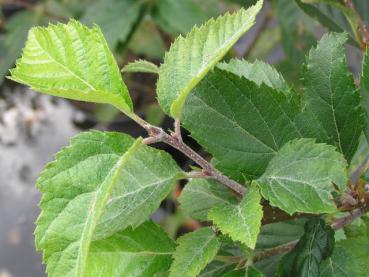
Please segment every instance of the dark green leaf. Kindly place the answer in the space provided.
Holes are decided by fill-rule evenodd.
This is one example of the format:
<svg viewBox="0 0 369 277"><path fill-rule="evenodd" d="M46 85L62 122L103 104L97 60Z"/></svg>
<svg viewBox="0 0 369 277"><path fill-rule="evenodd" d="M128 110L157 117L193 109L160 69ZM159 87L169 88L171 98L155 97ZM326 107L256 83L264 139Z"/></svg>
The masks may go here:
<svg viewBox="0 0 369 277"><path fill-rule="evenodd" d="M316 48L311 50L307 59L307 64L304 76L304 95L308 109L312 111L331 139L328 142L336 146L338 150L344 154L347 160L351 159L357 149L359 138L364 126L364 114L360 105L360 95L355 86L353 78L347 67L344 45L347 39L345 34L332 33L323 36Z"/></svg>
<svg viewBox="0 0 369 277"><path fill-rule="evenodd" d="M283 257L279 271L281 276L285 277L290 276L301 276L312 277L319 276L319 269L321 262L327 258L332 254L334 247L334 230L321 219L317 218L313 218L306 223L305 228L305 232L294 249Z"/></svg>

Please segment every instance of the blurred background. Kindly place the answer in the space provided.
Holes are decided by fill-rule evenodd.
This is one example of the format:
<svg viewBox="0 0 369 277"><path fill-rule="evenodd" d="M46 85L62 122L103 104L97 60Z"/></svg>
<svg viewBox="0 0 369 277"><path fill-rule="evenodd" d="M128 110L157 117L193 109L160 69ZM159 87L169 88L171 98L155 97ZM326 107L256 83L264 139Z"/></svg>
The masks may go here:
<svg viewBox="0 0 369 277"><path fill-rule="evenodd" d="M33 26L44 25L57 22L67 22L69 18L75 18L90 26L95 23L100 26L121 68L130 61L142 58L160 64L166 51L176 36L187 33L194 24L198 25L213 17L223 13L252 5L255 1L249 0L41 0L0 0L0 273L0 277L25 277L44 276L44 268L41 261L41 255L35 251L33 238L34 222L39 212L37 205L40 195L35 186L37 176L47 162L52 160L55 153L62 147L68 144L69 138L79 132L90 129L123 131L134 136L145 136L144 131L112 107L58 99L36 93L5 78L19 56L26 40L28 30ZM253 61L258 59L273 64L284 76L287 81L298 91L301 83L301 68L308 50L312 47L323 33L329 30L348 33L350 38L347 53L351 71L356 77L360 73L362 53L365 43L362 32L365 25L369 26L369 0L265 0L264 7L251 31L232 49L227 58L237 57ZM155 99L155 89L156 77L151 74L125 74L124 78L134 102L135 110L151 123L171 129L172 123L160 110ZM197 222L191 220L177 208L176 200L183 184L178 185L171 198L163 202L161 208L153 217L174 237L198 226ZM171 149L167 149L182 167L187 169L193 165L185 157ZM194 148L201 151L194 141L185 135L185 140ZM360 149L368 152L368 147L363 139ZM359 154L358 163L363 159Z"/></svg>

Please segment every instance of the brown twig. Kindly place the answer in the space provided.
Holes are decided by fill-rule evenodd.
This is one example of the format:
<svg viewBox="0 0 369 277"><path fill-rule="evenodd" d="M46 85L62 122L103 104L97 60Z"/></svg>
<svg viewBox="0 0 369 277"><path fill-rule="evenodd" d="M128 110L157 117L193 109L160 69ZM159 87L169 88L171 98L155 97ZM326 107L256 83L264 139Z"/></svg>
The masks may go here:
<svg viewBox="0 0 369 277"><path fill-rule="evenodd" d="M210 177L218 181L226 186L239 196L242 197L246 191L245 187L224 175L216 169L207 161L186 144L178 136L179 121L177 121L176 125L177 132L175 131L171 136L167 133L161 128L151 125L141 118L137 116L133 115L132 118L148 132L149 137L144 139L144 143L149 144L158 142L162 142L167 144L178 150L195 162L202 168L205 175Z"/></svg>
<svg viewBox="0 0 369 277"><path fill-rule="evenodd" d="M358 13L354 4L352 0L344 0L345 5L354 12L358 16L359 20L359 26L361 45L364 50L368 47L369 43L369 32L367 27L363 19L359 13Z"/></svg>

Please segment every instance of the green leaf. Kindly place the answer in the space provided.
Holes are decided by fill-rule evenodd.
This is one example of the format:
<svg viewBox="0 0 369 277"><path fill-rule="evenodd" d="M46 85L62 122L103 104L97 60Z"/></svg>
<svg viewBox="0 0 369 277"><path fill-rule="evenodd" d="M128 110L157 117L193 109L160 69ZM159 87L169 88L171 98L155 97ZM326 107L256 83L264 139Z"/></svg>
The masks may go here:
<svg viewBox="0 0 369 277"><path fill-rule="evenodd" d="M360 277L366 277L368 274L367 267L369 263L369 257L368 253L369 245L369 241L368 237L358 237L354 238L351 238L337 242L334 249L333 255L321 263L320 268L320 277L353 277L351 276Z"/></svg>
<svg viewBox="0 0 369 277"><path fill-rule="evenodd" d="M184 210L192 217L199 220L204 221L208 220L208 213L211 208L222 204L229 205L233 204L237 204L238 201L228 188L218 182L214 180L196 179L191 181L186 185L181 194L178 200L181 203L180 208Z"/></svg>
<svg viewBox="0 0 369 277"><path fill-rule="evenodd" d="M86 11L81 20L84 24L90 25L97 24L101 29L110 47L113 49L117 46L118 42L125 43L136 23L139 20L141 12L144 6L144 1L130 0L99 0L88 6Z"/></svg>
<svg viewBox="0 0 369 277"><path fill-rule="evenodd" d="M319 276L319 267L322 261L327 258L332 254L334 246L334 230L321 219L317 218L313 218L306 223L305 228L305 232L294 249L283 257L280 268L280 276Z"/></svg>
<svg viewBox="0 0 369 277"><path fill-rule="evenodd" d="M227 263L219 261L213 261L201 272L199 276L202 277L222 277L223 274L234 268L234 265Z"/></svg>
<svg viewBox="0 0 369 277"><path fill-rule="evenodd" d="M196 276L205 268L207 264L211 262L217 253L220 246L220 243L212 229L208 227L205 227L193 232L184 235L177 240L178 245L173 255L174 260L172 265L170 269L170 277L192 277Z"/></svg>
<svg viewBox="0 0 369 277"><path fill-rule="evenodd" d="M285 146L281 148L277 154L270 162L265 172L257 181L260 186L262 195L269 200L271 205L276 206L290 214L297 212L316 213L326 213L335 212L336 208L331 194L335 189L333 183L343 192L346 186L346 163L341 154L335 151L334 147L324 144L319 144L315 143L314 139L300 139L288 142Z"/></svg>
<svg viewBox="0 0 369 277"><path fill-rule="evenodd" d="M261 221L263 214L262 205L260 204L261 196L257 187L252 185L240 203L236 205L227 203L218 205L211 209L208 216L223 233L228 235L235 241L239 241L250 248L254 249L256 244L257 237L259 233L261 225Z"/></svg>
<svg viewBox="0 0 369 277"><path fill-rule="evenodd" d="M261 61L257 60L253 63L249 63L248 61L244 60L233 59L227 63L220 63L218 66L219 69L225 70L237 75L245 77L245 78L254 82L258 85L264 84L272 88L286 93L290 90L283 77L278 71L270 65Z"/></svg>
<svg viewBox="0 0 369 277"><path fill-rule="evenodd" d="M98 132L94 131L81 134L71 140L71 145L57 154L56 160L48 165L37 181L37 186L43 195L40 204L41 214L37 221L37 227L35 233L37 249L44 251L44 261L47 265L47 270L50 276L85 276L89 261L89 251L91 242L107 238L128 227L136 228L145 221L159 206L162 200L168 195L181 171L168 154L142 144L142 139L134 140L125 134Z"/></svg>
<svg viewBox="0 0 369 277"><path fill-rule="evenodd" d="M149 73L158 74L159 68L154 64L148 61L144 60L138 60L128 64L123 67L122 72L132 72L145 73Z"/></svg>
<svg viewBox="0 0 369 277"><path fill-rule="evenodd" d="M296 240L300 239L304 232L304 225L306 220L302 218L292 220L280 222L264 225L261 228L256 247L256 251L262 251L276 247ZM255 263L255 267L261 271L267 276L274 276L275 273L283 254L277 254L259 261Z"/></svg>
<svg viewBox="0 0 369 277"><path fill-rule="evenodd" d="M316 48L311 50L307 59L307 64L304 76L304 83L305 87L304 94L308 108L316 115L317 119L329 135L331 139L329 143L336 145L338 150L343 153L349 161L354 154L358 145L360 135L363 129L364 117L360 104L360 95L355 86L353 78L347 67L344 45L347 38L345 34L330 33L323 36Z"/></svg>
<svg viewBox="0 0 369 277"><path fill-rule="evenodd" d="M166 32L173 35L186 34L195 25L199 26L211 17L203 11L199 6L199 4L192 0L161 0L157 1L153 11L153 18L158 26Z"/></svg>
<svg viewBox="0 0 369 277"><path fill-rule="evenodd" d="M172 45L169 51L165 54L164 62L161 66L159 72L159 79L157 85L157 91L160 104L165 112L176 118L180 117L183 106L187 97L191 91L204 77L224 56L229 50L245 32L251 28L255 21L255 17L262 7L263 0L260 0L256 5L246 10L242 9L236 13L232 14L227 14L214 20L212 19L200 27L194 27L190 33L185 38L180 36Z"/></svg>
<svg viewBox="0 0 369 277"><path fill-rule="evenodd" d="M23 45L26 40L28 31L37 21L37 17L34 11L27 10L18 12L7 21L4 28L6 33L4 39L0 41L0 84L2 83L5 76L10 68L14 65L16 60L21 53Z"/></svg>
<svg viewBox="0 0 369 277"><path fill-rule="evenodd" d="M111 277L132 276L155 276L160 273L168 271L172 260L171 256L176 244L168 236L168 235L155 224L151 222L146 222L135 229L129 228L119 232L108 238L92 242L89 250L86 276L107 276Z"/></svg>
<svg viewBox="0 0 369 277"><path fill-rule="evenodd" d="M263 84L259 86L253 82L228 72L215 68L194 90L189 96L184 107L182 120L184 127L190 131L192 136L217 160L216 166L223 171L239 173L250 179L260 176L265 170L269 162L281 147L290 140L304 136L303 128L295 122L295 118L301 112L297 101L293 102L283 93L275 90ZM235 173L231 177L239 179ZM308 127L313 124L303 124Z"/></svg>
<svg viewBox="0 0 369 277"><path fill-rule="evenodd" d="M49 25L47 28L41 27L34 27L29 33L22 57L18 60L16 68L11 70L11 75L10 79L29 86L35 90L52 95L77 100L92 102L111 104L128 114L132 114L132 103L125 85L122 80L119 69L112 55L100 30L97 26L89 29L75 20L71 20L68 24Z"/></svg>

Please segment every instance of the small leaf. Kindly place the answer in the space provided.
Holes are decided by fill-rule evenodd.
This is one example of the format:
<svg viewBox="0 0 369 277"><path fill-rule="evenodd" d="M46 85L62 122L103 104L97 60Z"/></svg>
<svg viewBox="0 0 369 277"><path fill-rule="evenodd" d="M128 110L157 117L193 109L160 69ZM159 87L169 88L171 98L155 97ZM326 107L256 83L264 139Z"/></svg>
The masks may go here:
<svg viewBox="0 0 369 277"><path fill-rule="evenodd" d="M358 145L360 135L363 129L364 121L364 115L360 105L360 95L355 86L353 78L347 67L345 52L343 45L347 39L346 34L340 34L332 33L323 36L316 48L311 50L307 59L307 64L304 77L304 84L305 86L304 95L308 108L315 114L317 119L331 138L329 143L336 145L338 150L343 153L349 161L354 154Z"/></svg>
<svg viewBox="0 0 369 277"><path fill-rule="evenodd" d="M241 269L232 271L225 274L220 277L262 277L266 276L253 267L250 266L245 269Z"/></svg>
<svg viewBox="0 0 369 277"><path fill-rule="evenodd" d="M256 244L257 237L259 233L261 225L261 220L263 216L263 212L261 204L260 205L261 197L258 188L252 186L239 204L237 205L227 203L216 206L209 211L209 219L213 221L224 234L228 234L234 241L239 241L250 248L254 249Z"/></svg>
<svg viewBox="0 0 369 277"><path fill-rule="evenodd" d="M112 49L116 48L119 42L126 43L129 36L140 17L142 9L144 8L144 1L130 0L98 0L89 5L80 21L83 23L89 25L97 24L101 29L109 45Z"/></svg>
<svg viewBox="0 0 369 277"><path fill-rule="evenodd" d="M144 60L138 60L128 64L123 67L122 72L132 72L145 73L149 73L158 74L159 72L159 68L154 64L148 61Z"/></svg>
<svg viewBox="0 0 369 277"><path fill-rule="evenodd" d="M207 264L211 262L217 253L220 246L220 243L213 231L209 227L205 227L193 232L184 235L177 240L178 245L173 255L174 261L171 267L170 272L170 277L195 277L205 268Z"/></svg>
<svg viewBox="0 0 369 277"><path fill-rule="evenodd" d="M146 222L135 229L129 228L119 232L108 238L92 242L89 251L88 262L86 276L107 276L111 277L132 276L139 276L143 277L150 276L168 271L172 260L171 255L175 248L175 244L162 229L152 222Z"/></svg>
<svg viewBox="0 0 369 277"><path fill-rule="evenodd" d="M211 19L204 25L200 27L195 27L185 38L180 36L172 45L169 51L165 54L164 62L161 66L159 72L159 79L157 85L157 91L160 104L165 112L176 118L180 117L183 106L188 95L191 91L204 77L224 56L229 50L245 32L251 28L255 21L255 17L262 7L263 0L260 0L256 5L246 10L242 9L236 13L232 14L227 14L215 20Z"/></svg>
<svg viewBox="0 0 369 277"><path fill-rule="evenodd" d="M218 182L213 180L200 179L196 179L191 181L186 185L181 194L178 200L181 203L180 208L184 210L192 217L199 220L204 221L208 220L208 214L209 210L215 206L222 204L237 204L237 200L230 190L223 185Z"/></svg>
<svg viewBox="0 0 369 277"><path fill-rule="evenodd" d="M11 75L10 79L29 86L35 90L52 95L76 100L111 104L128 114L132 114L132 103L125 85L122 80L119 69L114 59L100 30L97 26L89 29L75 20L71 20L68 24L49 25L48 27L35 27L30 30L22 56L17 62L16 68L11 70Z"/></svg>
<svg viewBox="0 0 369 277"><path fill-rule="evenodd" d="M227 63L220 63L217 68L231 72L234 74L245 77L245 78L254 82L258 85L264 84L274 89L284 92L288 93L290 90L283 77L275 68L268 64L261 61L257 60L253 63L249 63L248 61L244 60L234 59Z"/></svg>
<svg viewBox="0 0 369 277"><path fill-rule="evenodd" d="M265 172L257 181L261 188L261 193L266 199L270 201L271 205L276 206L290 214L297 212L316 213L327 213L336 211L335 205L331 194L334 190L333 183L343 192L346 186L346 163L341 154L335 151L334 147L324 144L318 144L312 139L300 139L291 141L281 148L277 154L270 162Z"/></svg>
<svg viewBox="0 0 369 277"><path fill-rule="evenodd" d="M142 144L142 139L134 140L127 135L116 133L106 133L93 131L81 134L71 140L71 145L58 153L54 162L50 163L37 181L37 185L42 194L40 206L42 212L37 221L37 227L35 233L37 249L44 251L44 261L47 265L47 271L50 276L85 276L89 261L89 249L92 241L102 240L110 237L131 226L135 228L144 222L159 206L162 200L168 195L181 171L168 154Z"/></svg>
<svg viewBox="0 0 369 277"><path fill-rule="evenodd" d="M334 230L321 219L317 218L313 218L306 223L305 228L305 232L294 249L283 257L280 268L280 276L301 276L312 277L319 276L319 267L322 261L327 258L332 254L334 246Z"/></svg>

